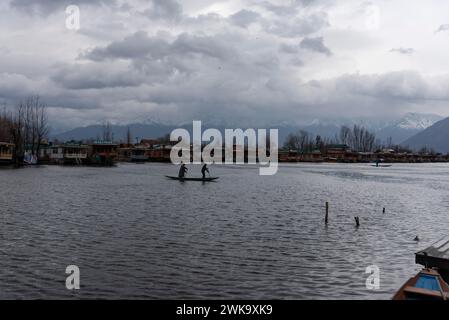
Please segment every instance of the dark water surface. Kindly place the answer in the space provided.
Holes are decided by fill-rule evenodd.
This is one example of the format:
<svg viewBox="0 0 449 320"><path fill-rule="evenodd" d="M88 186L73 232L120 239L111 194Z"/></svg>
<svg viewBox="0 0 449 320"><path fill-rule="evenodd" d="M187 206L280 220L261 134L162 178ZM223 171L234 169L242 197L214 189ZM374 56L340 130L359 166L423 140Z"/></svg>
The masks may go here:
<svg viewBox="0 0 449 320"><path fill-rule="evenodd" d="M113 168L78 168L50 166L17 170L0 170L0 299L77 298L199 299L203 298L290 299L389 299L402 283L420 269L414 263L414 253L449 233L449 166L445 164L396 165L391 168L373 168L368 165L301 165L283 166L275 177L260 177L256 168L212 166L211 171L221 177L218 183L178 182L165 179L164 174L177 174L177 168L170 165L154 164L137 165L123 164ZM73 264L79 266L81 273L81 290L72 293L65 288L65 267ZM381 269L381 288L377 291L367 290L365 268L375 264ZM325 201L330 201L330 223L328 227L323 226ZM361 220L361 227L357 230L353 218L356 214ZM421 243L413 242L416 235L420 235Z"/></svg>

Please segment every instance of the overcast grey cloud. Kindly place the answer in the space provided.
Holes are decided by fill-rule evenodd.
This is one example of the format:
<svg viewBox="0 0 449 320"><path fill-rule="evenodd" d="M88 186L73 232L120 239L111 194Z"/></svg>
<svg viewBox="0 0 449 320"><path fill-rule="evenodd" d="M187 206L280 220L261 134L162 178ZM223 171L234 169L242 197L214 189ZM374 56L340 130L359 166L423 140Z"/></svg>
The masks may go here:
<svg viewBox="0 0 449 320"><path fill-rule="evenodd" d="M150 0L150 8L144 11L144 14L147 14L150 19L159 19L173 21L177 21L182 18L183 10L181 5L178 1L174 0Z"/></svg>
<svg viewBox="0 0 449 320"><path fill-rule="evenodd" d="M324 40L323 37L309 38L308 39L307 37L302 40L300 44L300 48L309 50L317 52L324 54L328 56L331 56L332 54L331 50L324 44Z"/></svg>
<svg viewBox="0 0 449 320"><path fill-rule="evenodd" d="M449 24L443 24L441 25L440 25L438 29L437 28L436 33L449 31Z"/></svg>
<svg viewBox="0 0 449 320"><path fill-rule="evenodd" d="M324 12L319 12L309 15L304 15L300 17L290 19L286 19L283 17L276 19L272 20L265 20L264 23L265 30L270 33L283 37L288 38L294 38L312 34L318 32L329 25L328 21L327 16Z"/></svg>
<svg viewBox="0 0 449 320"><path fill-rule="evenodd" d="M406 55L410 55L416 52L415 49L411 48L406 48L400 47L402 48L394 48L390 50L390 52L403 54Z"/></svg>
<svg viewBox="0 0 449 320"><path fill-rule="evenodd" d="M449 41L435 35L435 30L446 31L444 12L449 11L449 5L435 0L406 2L370 1L369 10L362 10L359 1L350 0L343 2L327 0L291 1L284 0L258 1L245 0L225 1L203 0L167 1L155 0L77 1L81 9L81 29L77 32L65 29L65 7L69 2L11 0L0 5L0 13L4 18L0 23L0 35L3 40L0 49L0 100L10 104L30 94L39 94L49 104L54 125L63 128L102 122L106 119L116 122L125 123L156 117L166 123L177 123L200 119L216 123L258 125L307 121L322 117L393 117L408 112L437 113L448 116L449 58L443 53L449 51ZM432 17L418 25L415 19L396 19L425 10L432 13Z"/></svg>
<svg viewBox="0 0 449 320"><path fill-rule="evenodd" d="M114 0L75 0L77 1L69 0L37 0L39 1L31 0L11 0L10 5L11 8L32 14L36 14L47 15L61 9L64 10L67 6L71 5L86 6L100 6L102 5L113 6L118 3Z"/></svg>
<svg viewBox="0 0 449 320"><path fill-rule="evenodd" d="M232 15L231 14L230 20L235 24L239 26L244 28L257 21L261 18L260 14L256 12L244 9Z"/></svg>

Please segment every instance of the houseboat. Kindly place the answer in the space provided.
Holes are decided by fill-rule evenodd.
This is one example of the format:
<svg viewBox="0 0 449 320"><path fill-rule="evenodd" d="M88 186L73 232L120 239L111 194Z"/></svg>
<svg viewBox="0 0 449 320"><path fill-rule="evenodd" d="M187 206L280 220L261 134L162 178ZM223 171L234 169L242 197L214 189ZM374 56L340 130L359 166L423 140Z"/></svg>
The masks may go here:
<svg viewBox="0 0 449 320"><path fill-rule="evenodd" d="M141 146L137 146L131 150L131 162L133 162L140 163L149 161L149 159L148 148Z"/></svg>
<svg viewBox="0 0 449 320"><path fill-rule="evenodd" d="M86 164L88 156L88 146L86 145L74 143L66 143L68 144L50 146L46 148L41 151L40 160L42 159L46 162L51 164L66 165L81 165Z"/></svg>
<svg viewBox="0 0 449 320"><path fill-rule="evenodd" d="M91 145L89 146L88 161L89 164L94 165L109 166L115 164L118 158L118 149L119 145L114 143L111 141L96 141Z"/></svg>
<svg viewBox="0 0 449 320"><path fill-rule="evenodd" d="M72 164L81 165L86 163L88 156L88 149L89 149L87 145L79 144L65 144L63 147L64 163L65 165Z"/></svg>
<svg viewBox="0 0 449 320"><path fill-rule="evenodd" d="M13 160L14 146L15 148L14 144L2 142L0 142L0 165L9 165L13 164Z"/></svg>
<svg viewBox="0 0 449 320"><path fill-rule="evenodd" d="M397 300L449 300L449 236L444 238L427 248L415 254L415 262L423 266L425 268L414 277L409 279L398 291L392 299Z"/></svg>
<svg viewBox="0 0 449 320"><path fill-rule="evenodd" d="M154 145L152 148L147 151L148 156L150 161L159 162L170 162L170 154L172 149L172 145Z"/></svg>
<svg viewBox="0 0 449 320"><path fill-rule="evenodd" d="M120 144L119 148L118 149L118 156L117 161L122 162L131 162L131 157L133 146L132 144Z"/></svg>

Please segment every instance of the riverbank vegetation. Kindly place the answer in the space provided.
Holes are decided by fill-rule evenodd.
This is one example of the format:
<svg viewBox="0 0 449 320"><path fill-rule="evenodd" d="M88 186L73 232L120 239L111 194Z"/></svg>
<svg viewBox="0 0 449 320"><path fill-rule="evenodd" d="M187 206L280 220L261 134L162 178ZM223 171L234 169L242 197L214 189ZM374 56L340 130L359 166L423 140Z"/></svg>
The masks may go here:
<svg viewBox="0 0 449 320"><path fill-rule="evenodd" d="M0 141L9 142L15 145L14 152L15 163L18 165L22 163L26 152L35 158L39 154L43 141L47 139L50 130L47 115L47 106L41 100L39 96L31 96L24 100L18 102L14 107L10 108L3 107L0 117Z"/></svg>

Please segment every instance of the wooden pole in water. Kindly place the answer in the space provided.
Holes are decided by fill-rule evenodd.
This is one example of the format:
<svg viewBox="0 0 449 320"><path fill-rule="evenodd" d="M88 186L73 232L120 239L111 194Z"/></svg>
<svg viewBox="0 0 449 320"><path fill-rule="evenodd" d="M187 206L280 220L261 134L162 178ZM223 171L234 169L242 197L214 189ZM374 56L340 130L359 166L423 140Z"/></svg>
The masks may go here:
<svg viewBox="0 0 449 320"><path fill-rule="evenodd" d="M325 222L326 226L328 224L329 208L329 202L326 202L326 209L325 218Z"/></svg>
<svg viewBox="0 0 449 320"><path fill-rule="evenodd" d="M356 227L360 227L360 222L359 217L356 217L354 218L356 223Z"/></svg>
<svg viewBox="0 0 449 320"><path fill-rule="evenodd" d="M385 214L386 210L385 206L383 209L383 213Z"/></svg>

